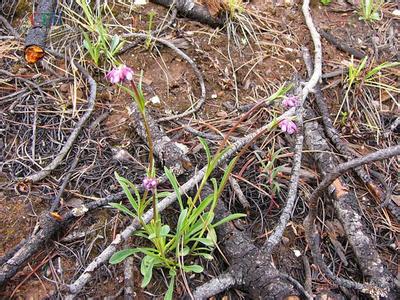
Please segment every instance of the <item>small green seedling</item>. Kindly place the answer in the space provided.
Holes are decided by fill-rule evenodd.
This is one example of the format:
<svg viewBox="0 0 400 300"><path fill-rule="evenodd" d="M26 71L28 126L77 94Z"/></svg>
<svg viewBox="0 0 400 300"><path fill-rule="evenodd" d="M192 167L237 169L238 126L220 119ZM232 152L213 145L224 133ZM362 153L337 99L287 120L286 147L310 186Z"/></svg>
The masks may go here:
<svg viewBox="0 0 400 300"><path fill-rule="evenodd" d="M367 21L377 21L381 19L382 17L381 9L384 2L383 0L361 0L360 5L359 13L360 17L360 19Z"/></svg>
<svg viewBox="0 0 400 300"><path fill-rule="evenodd" d="M321 4L326 6L330 4L331 2L331 0L320 0L320 2Z"/></svg>

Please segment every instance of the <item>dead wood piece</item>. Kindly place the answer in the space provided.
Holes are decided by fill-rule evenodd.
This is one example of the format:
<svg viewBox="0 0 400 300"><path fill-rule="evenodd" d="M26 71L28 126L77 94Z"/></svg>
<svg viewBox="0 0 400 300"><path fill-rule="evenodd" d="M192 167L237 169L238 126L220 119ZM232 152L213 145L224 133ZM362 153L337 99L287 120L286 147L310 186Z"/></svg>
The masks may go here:
<svg viewBox="0 0 400 300"><path fill-rule="evenodd" d="M246 210L250 208L250 205L246 197L241 189L239 184L237 180L231 174L229 177L229 182L232 189L234 193L241 204L243 208L247 209ZM223 167L225 170L227 167L226 163Z"/></svg>
<svg viewBox="0 0 400 300"><path fill-rule="evenodd" d="M227 290L237 284L237 278L236 280L237 275L232 272L226 272L216 277L197 288L196 289L193 294L194 299L199 300L203 299L207 299Z"/></svg>
<svg viewBox="0 0 400 300"><path fill-rule="evenodd" d="M53 200L50 210L50 212L54 212L58 207L60 203L61 199L66 187L70 180L70 178L79 161L80 153L81 153L79 150L79 152L75 157L71 165L69 170L65 176L58 192L56 196Z"/></svg>
<svg viewBox="0 0 400 300"><path fill-rule="evenodd" d="M320 87L318 83L315 88L315 99L319 110L321 114L325 132L328 137L332 142L338 151L348 160L355 158L355 156L348 146L341 138L339 133L334 126L332 121L330 117L328 108ZM383 193L379 187L377 186L363 167L356 167L355 171L359 177L370 189L375 196L382 199ZM313 73L312 72L312 64L310 55L307 49L303 49L303 57L309 74Z"/></svg>
<svg viewBox="0 0 400 300"><path fill-rule="evenodd" d="M274 267L268 254L264 251L257 248L252 242L249 236L244 232L237 230L238 229L230 222L217 227L217 232L220 239L220 243L225 249L225 254L228 258L231 266L226 272L196 289L193 294L195 299L206 299L231 287L236 287L249 292L252 299L284 299L289 296L298 295L298 293L287 280L282 279L280 272ZM226 217L229 213L223 202L219 201L215 210L217 220ZM204 190L208 189L208 193L213 192L210 187L206 186Z"/></svg>
<svg viewBox="0 0 400 300"><path fill-rule="evenodd" d="M2 22L6 29L13 35L17 38L19 38L20 37L18 33L7 20L4 16L0 15L0 22ZM1 10L1 3L0 5L0 12Z"/></svg>
<svg viewBox="0 0 400 300"><path fill-rule="evenodd" d="M0 268L0 286L2 286L11 278L15 275L18 271L29 259L43 244L52 238L54 234L58 231L61 226L61 223L55 220L46 214L39 219L41 220L39 224L40 228L38 232L30 237L13 255L13 256L6 261Z"/></svg>
<svg viewBox="0 0 400 300"><path fill-rule="evenodd" d="M329 188L330 194L334 199L334 206L336 212L354 252L363 274L370 279L371 284L387 292L391 290L392 286L391 276L385 267L372 240L366 227L362 222L362 218L359 211L358 202L354 193L347 186L342 179L339 178L332 182ZM337 164L337 160L331 153L322 131L319 127L316 121L306 123L305 128L306 146L315 154L314 156L321 172L326 176L330 175ZM361 289L368 293L368 289L365 286L351 282L340 281L340 284L350 284L344 287ZM312 221L308 220L309 224L308 228L309 234L309 242L314 243L311 239L315 239L315 227ZM310 206L310 214L316 212L316 204L315 201ZM328 275L337 282L337 276L331 277L332 273L329 270ZM324 263L319 259L318 264ZM314 216L310 219L314 220ZM313 252L316 250L314 246ZM318 255L320 253L318 248Z"/></svg>
<svg viewBox="0 0 400 300"><path fill-rule="evenodd" d="M297 197L297 193L300 176L301 163L302 159L302 153L304 140L303 129L303 116L304 110L303 106L305 101L304 97L296 111L297 130L295 143L294 148L293 160L290 181L288 189L288 193L285 206L280 216L278 225L275 228L273 232L266 241L264 245L265 251L270 255L275 247L281 240L285 229L291 217L294 206L296 202ZM298 94L300 89L300 85L296 84L295 94Z"/></svg>
<svg viewBox="0 0 400 300"><path fill-rule="evenodd" d="M131 256L124 260L124 299L128 300L130 299L134 299L136 295L135 291L134 290L135 286L134 285L134 258ZM129 242L125 244L129 245Z"/></svg>
<svg viewBox="0 0 400 300"><path fill-rule="evenodd" d="M44 56L44 52L46 48L46 44L47 36L53 21L55 14L54 12L57 4L57 0L41 0L38 5L33 15L33 25L29 30L26 36L25 41L25 56L26 60L30 63L35 63Z"/></svg>
<svg viewBox="0 0 400 300"><path fill-rule="evenodd" d="M321 36L322 36L331 43L337 48L342 51L350 54L356 58L359 59L363 59L366 55L364 52L357 50L353 48L341 41L340 41L330 33L323 30L320 30L320 32Z"/></svg>
<svg viewBox="0 0 400 300"><path fill-rule="evenodd" d="M210 26L215 28L216 27L223 27L225 22L225 18L220 16L212 16L209 11L207 7L198 4L193 0L150 0L151 2L168 8L175 5L179 15L183 16L188 18Z"/></svg>
<svg viewBox="0 0 400 300"><path fill-rule="evenodd" d="M158 124L151 115L147 111L146 115L147 121L149 125L151 137L154 145L154 153L162 164L169 168L171 168L176 175L181 175L192 167L190 160L181 148L165 134L164 130ZM129 113L134 122L136 131L143 140L146 141L146 132L141 114L135 102L129 108Z"/></svg>

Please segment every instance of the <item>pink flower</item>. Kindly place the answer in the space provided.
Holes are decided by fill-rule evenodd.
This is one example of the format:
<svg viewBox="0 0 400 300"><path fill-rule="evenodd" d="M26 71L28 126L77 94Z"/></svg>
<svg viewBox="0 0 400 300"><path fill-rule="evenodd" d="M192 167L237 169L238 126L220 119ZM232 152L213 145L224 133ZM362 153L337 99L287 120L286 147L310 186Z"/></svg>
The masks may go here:
<svg viewBox="0 0 400 300"><path fill-rule="evenodd" d="M122 80L129 81L131 81L133 78L134 73L132 69L124 65L123 64L120 68L121 76Z"/></svg>
<svg viewBox="0 0 400 300"><path fill-rule="evenodd" d="M122 65L118 68L115 68L107 73L106 78L108 80L113 84L118 83L125 81L130 81L133 79L133 75L134 73L132 69L124 65Z"/></svg>
<svg viewBox="0 0 400 300"><path fill-rule="evenodd" d="M156 188L157 184L157 180L154 178L145 177L143 180L143 186L145 190L150 191L154 190Z"/></svg>
<svg viewBox="0 0 400 300"><path fill-rule="evenodd" d="M283 132L287 132L288 134L292 134L296 132L297 131L297 127L295 123L292 121L287 119L283 119L285 120L280 121L279 126Z"/></svg>
<svg viewBox="0 0 400 300"><path fill-rule="evenodd" d="M282 102L282 104L285 108L289 108L293 107L298 106L299 102L299 98L296 96L288 96L290 97L286 97Z"/></svg>
<svg viewBox="0 0 400 300"><path fill-rule="evenodd" d="M119 70L118 69L114 69L107 73L106 77L107 81L108 79L112 84L119 83L121 79L121 75Z"/></svg>

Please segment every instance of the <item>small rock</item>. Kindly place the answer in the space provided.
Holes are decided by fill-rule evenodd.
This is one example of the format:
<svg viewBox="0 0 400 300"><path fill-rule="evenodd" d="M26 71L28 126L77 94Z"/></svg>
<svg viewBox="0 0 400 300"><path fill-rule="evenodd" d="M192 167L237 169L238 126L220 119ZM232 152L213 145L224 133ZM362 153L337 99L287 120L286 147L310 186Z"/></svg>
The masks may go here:
<svg viewBox="0 0 400 300"><path fill-rule="evenodd" d="M150 97L150 102L153 104L160 104L160 99L157 95L155 96L151 98Z"/></svg>
<svg viewBox="0 0 400 300"><path fill-rule="evenodd" d="M297 249L293 249L293 251L296 257L300 257L301 255L301 251L300 251Z"/></svg>
<svg viewBox="0 0 400 300"><path fill-rule="evenodd" d="M396 16L399 16L400 18L400 9L396 9L394 10L393 10L392 14Z"/></svg>

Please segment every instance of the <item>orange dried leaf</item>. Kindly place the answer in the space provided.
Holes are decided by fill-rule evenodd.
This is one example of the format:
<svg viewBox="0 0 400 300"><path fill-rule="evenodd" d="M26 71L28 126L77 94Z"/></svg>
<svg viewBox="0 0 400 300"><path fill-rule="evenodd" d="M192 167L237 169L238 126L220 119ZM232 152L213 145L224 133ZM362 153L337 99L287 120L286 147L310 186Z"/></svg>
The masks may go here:
<svg viewBox="0 0 400 300"><path fill-rule="evenodd" d="M58 221L63 221L63 217L56 212L50 212L50 216L54 219Z"/></svg>
<svg viewBox="0 0 400 300"><path fill-rule="evenodd" d="M43 49L41 47L34 45L30 45L32 46L28 46L25 50L25 58L28 63L35 63L37 62L44 57L45 53Z"/></svg>

